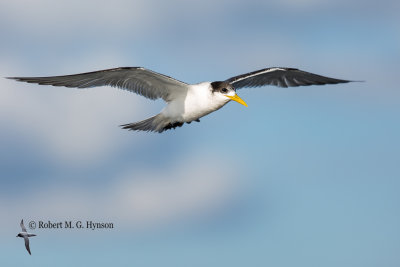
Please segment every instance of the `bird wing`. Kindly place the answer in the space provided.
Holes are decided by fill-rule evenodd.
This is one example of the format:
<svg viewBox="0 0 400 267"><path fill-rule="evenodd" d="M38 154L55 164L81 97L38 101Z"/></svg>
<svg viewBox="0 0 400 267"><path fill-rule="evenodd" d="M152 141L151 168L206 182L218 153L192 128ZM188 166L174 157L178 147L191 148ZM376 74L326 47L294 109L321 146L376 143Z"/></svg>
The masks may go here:
<svg viewBox="0 0 400 267"><path fill-rule="evenodd" d="M25 246L29 254L31 255L31 253L29 245L29 238L25 236L24 235Z"/></svg>
<svg viewBox="0 0 400 267"><path fill-rule="evenodd" d="M281 87L292 87L314 85L334 84L341 83L346 83L351 81L332 78L327 77L303 71L298 69L292 68L287 68L274 67L270 68L267 68L252 72L240 75L230 78L226 81L234 86L234 88L239 89L245 87L257 87L267 85L273 85Z"/></svg>
<svg viewBox="0 0 400 267"><path fill-rule="evenodd" d="M23 220L22 218L20 225L22 230L22 232L27 232L27 231L24 225Z"/></svg>
<svg viewBox="0 0 400 267"><path fill-rule="evenodd" d="M109 86L116 87L130 91L151 99L156 99L161 98L167 101L174 97L174 94L185 93L188 85L171 77L140 67L123 67L119 68L116 68L78 74L61 76L41 77L7 77L10 79L14 79L18 81L48 85L81 88L88 88L100 86Z"/></svg>

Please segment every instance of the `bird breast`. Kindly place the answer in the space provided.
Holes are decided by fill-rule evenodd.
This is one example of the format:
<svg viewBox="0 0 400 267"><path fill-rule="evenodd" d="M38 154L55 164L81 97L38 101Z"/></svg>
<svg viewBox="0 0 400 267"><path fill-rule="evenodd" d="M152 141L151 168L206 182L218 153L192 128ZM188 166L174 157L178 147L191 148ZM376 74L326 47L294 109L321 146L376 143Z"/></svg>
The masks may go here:
<svg viewBox="0 0 400 267"><path fill-rule="evenodd" d="M222 101L216 98L212 92L211 87L211 83L207 82L197 84L190 86L184 101L184 111L183 116L185 121L189 122L190 121L195 120L208 114L220 108L229 101Z"/></svg>
<svg viewBox="0 0 400 267"><path fill-rule="evenodd" d="M225 105L229 100L228 98L225 99L216 97L212 92L210 82L204 82L198 84L190 85L186 93L179 96L172 100L168 105L163 111L163 115L169 117L173 121L190 122L197 119L202 117L218 109Z"/></svg>

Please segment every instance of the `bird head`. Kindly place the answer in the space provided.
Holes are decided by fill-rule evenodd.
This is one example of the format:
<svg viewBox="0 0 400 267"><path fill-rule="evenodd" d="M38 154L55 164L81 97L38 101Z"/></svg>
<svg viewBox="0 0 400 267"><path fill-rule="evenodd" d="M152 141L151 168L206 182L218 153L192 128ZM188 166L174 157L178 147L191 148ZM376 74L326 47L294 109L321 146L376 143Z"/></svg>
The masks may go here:
<svg viewBox="0 0 400 267"><path fill-rule="evenodd" d="M234 88L230 83L217 81L218 82L212 82L211 84L212 88L212 92L214 96L220 99L227 102L231 100L235 101L247 107L248 105L236 94L236 90Z"/></svg>

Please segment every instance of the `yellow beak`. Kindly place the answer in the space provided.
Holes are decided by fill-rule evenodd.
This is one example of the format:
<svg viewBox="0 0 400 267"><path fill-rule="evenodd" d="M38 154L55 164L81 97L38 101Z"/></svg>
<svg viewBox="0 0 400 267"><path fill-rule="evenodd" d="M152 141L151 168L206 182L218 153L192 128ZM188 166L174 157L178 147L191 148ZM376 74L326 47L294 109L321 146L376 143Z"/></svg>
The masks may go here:
<svg viewBox="0 0 400 267"><path fill-rule="evenodd" d="M229 97L230 99L235 101L247 107L249 106L236 94L233 96L228 96L227 94L228 99Z"/></svg>

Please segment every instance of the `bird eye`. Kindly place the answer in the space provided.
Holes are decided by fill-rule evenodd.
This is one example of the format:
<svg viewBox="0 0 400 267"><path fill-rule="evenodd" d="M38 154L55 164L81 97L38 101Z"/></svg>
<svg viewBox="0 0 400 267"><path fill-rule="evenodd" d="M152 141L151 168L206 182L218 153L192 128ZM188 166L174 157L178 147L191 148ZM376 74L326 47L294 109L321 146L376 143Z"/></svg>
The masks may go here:
<svg viewBox="0 0 400 267"><path fill-rule="evenodd" d="M224 93L227 93L229 91L225 88L224 87L221 91Z"/></svg>

